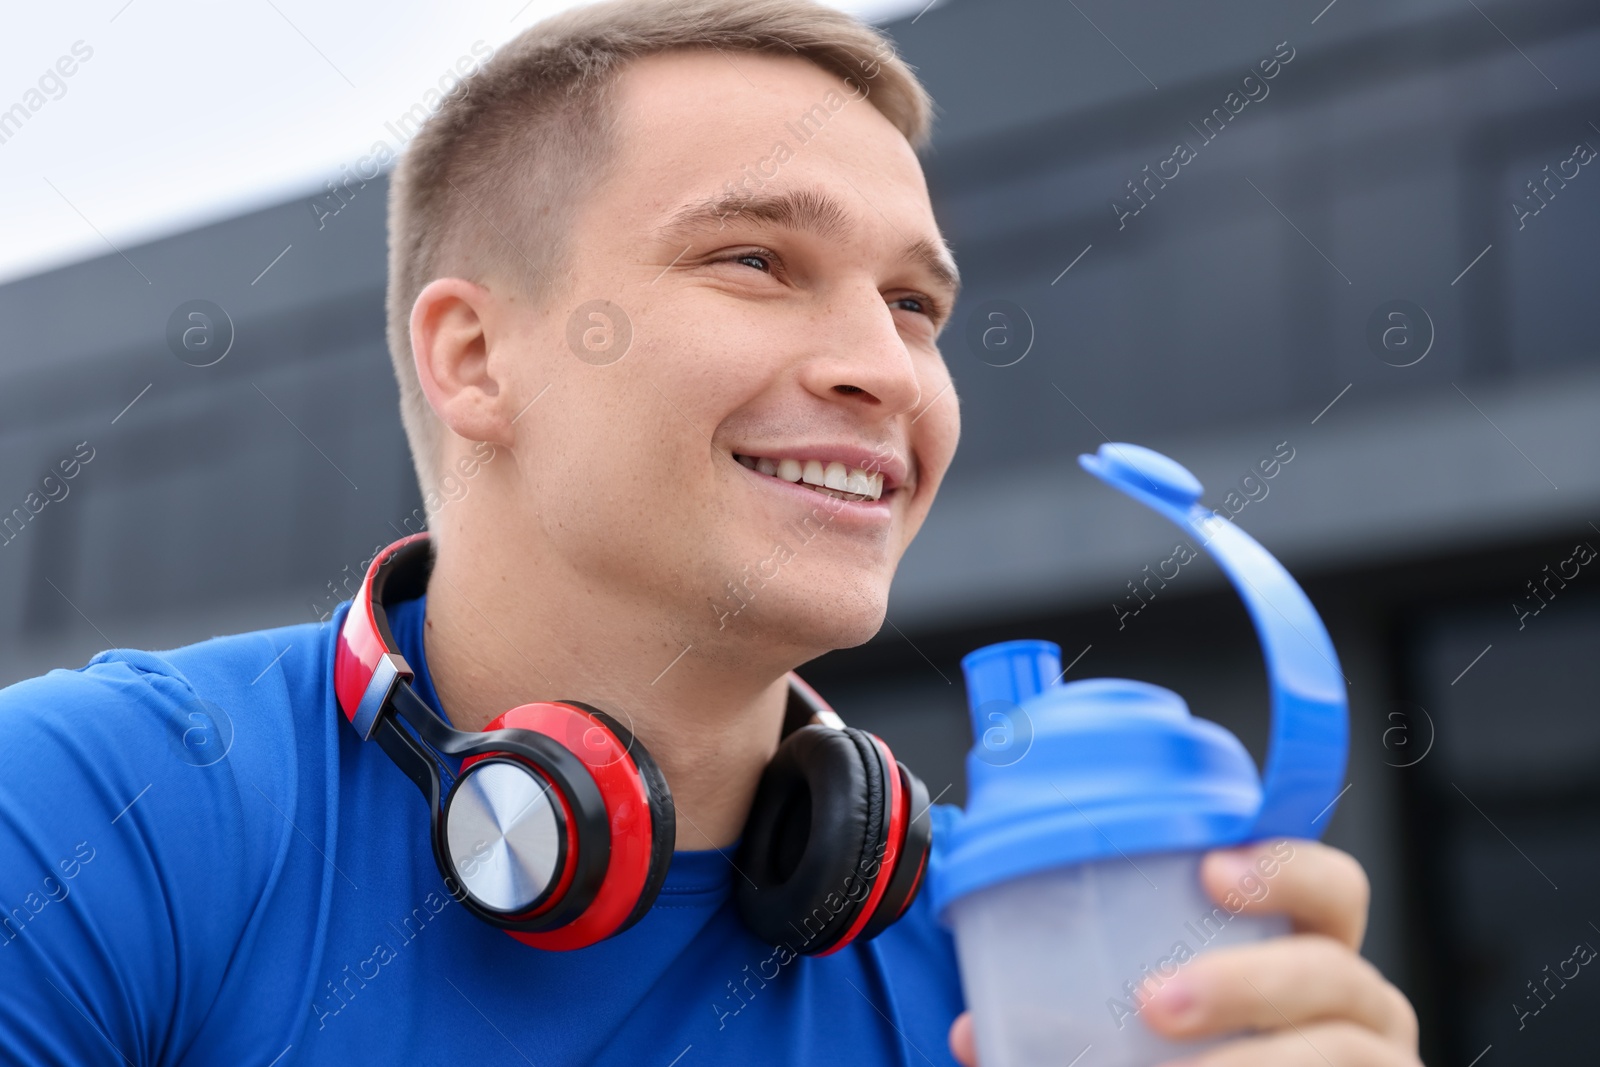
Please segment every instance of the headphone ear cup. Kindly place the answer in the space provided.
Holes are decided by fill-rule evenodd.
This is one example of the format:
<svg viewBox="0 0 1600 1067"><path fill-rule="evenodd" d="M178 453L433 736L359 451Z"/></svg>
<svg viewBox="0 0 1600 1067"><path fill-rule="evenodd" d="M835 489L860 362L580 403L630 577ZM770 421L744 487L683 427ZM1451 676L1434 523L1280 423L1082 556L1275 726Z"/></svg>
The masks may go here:
<svg viewBox="0 0 1600 1067"><path fill-rule="evenodd" d="M517 921L540 924L507 928L508 935L533 947L556 951L582 948L621 932L647 914L665 880L675 844L675 813L663 773L645 748L617 720L593 707L570 699L518 706L486 725L484 735L504 730L540 734L576 759L583 789L593 794L592 809L575 836L576 874L557 888L545 911Z"/></svg>
<svg viewBox="0 0 1600 1067"><path fill-rule="evenodd" d="M559 891L571 872L573 823L559 787L546 776L518 759L491 756L466 762L447 795L441 819L436 826L435 857L447 879L478 906L505 915L530 913Z"/></svg>
<svg viewBox="0 0 1600 1067"><path fill-rule="evenodd" d="M645 747L616 719L588 705L567 701L588 711L615 735L638 769L649 797L652 835L649 869L644 887L634 908L612 936L622 933L643 918L653 905L666 878L675 846L675 807L663 772Z"/></svg>
<svg viewBox="0 0 1600 1067"><path fill-rule="evenodd" d="M797 953L815 955L831 950L855 922L875 880L862 872L877 864L885 830L888 803L883 758L870 736L852 728L838 729L812 724L790 733L762 774L737 855L737 866L743 877L737 882L736 901L744 924L769 944L788 942ZM797 934L803 944L792 944Z"/></svg>
<svg viewBox="0 0 1600 1067"><path fill-rule="evenodd" d="M891 843L892 851L884 861L885 872L879 875L889 879L883 895L856 940L871 940L902 916L920 891L932 845L931 806L926 785L902 763L895 761L907 814L901 841Z"/></svg>

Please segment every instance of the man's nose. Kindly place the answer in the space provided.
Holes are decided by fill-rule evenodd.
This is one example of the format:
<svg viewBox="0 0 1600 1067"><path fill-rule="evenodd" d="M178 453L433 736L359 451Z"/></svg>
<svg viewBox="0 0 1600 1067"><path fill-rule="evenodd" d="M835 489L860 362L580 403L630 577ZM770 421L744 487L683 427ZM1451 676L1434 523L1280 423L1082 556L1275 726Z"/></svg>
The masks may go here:
<svg viewBox="0 0 1600 1067"><path fill-rule="evenodd" d="M921 387L916 366L895 322L894 313L875 289L869 295L853 294L847 300L833 302L818 327L814 355L807 363L801 379L811 392L826 399L851 398L852 402L872 408L874 415L884 418L914 409L921 399Z"/></svg>

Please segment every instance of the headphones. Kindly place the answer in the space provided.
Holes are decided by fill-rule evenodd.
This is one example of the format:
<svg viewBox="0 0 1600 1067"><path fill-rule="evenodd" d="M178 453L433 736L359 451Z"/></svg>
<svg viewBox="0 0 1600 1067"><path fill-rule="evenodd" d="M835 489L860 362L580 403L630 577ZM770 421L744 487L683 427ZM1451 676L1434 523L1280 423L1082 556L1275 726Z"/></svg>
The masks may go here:
<svg viewBox="0 0 1600 1067"><path fill-rule="evenodd" d="M333 673L338 703L362 740L373 740L418 787L429 805L432 852L447 889L469 912L526 944L546 950L576 950L623 932L646 915L658 895L675 847L675 809L664 776L648 752L615 718L575 700L540 701L512 708L475 733L457 730L433 712L412 686L413 671L396 649L385 608L425 594L433 559L426 532L397 540L373 558L339 635ZM786 942L798 954L822 956L876 936L902 915L921 887L931 846L928 791L879 738L844 722L792 671L781 745L761 776L735 859L737 907L746 926L771 945Z"/></svg>

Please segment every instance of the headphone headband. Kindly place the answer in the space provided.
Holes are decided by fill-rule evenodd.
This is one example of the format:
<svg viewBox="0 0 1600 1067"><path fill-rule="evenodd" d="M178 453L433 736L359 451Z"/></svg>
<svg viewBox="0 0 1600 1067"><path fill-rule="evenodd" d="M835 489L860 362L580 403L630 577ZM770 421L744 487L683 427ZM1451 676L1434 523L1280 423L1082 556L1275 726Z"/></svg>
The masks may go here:
<svg viewBox="0 0 1600 1067"><path fill-rule="evenodd" d="M363 739L372 739L382 712L393 702L398 684L413 682L414 672L397 648L387 616L387 606L424 595L432 567L431 541L426 531L394 541L373 558L341 631L336 655L335 688L341 709ZM815 724L841 730L847 725L816 690L790 670L782 737L786 738L804 725Z"/></svg>
<svg viewBox="0 0 1600 1067"><path fill-rule="evenodd" d="M364 741L372 737L380 713L389 702L399 681L410 682L415 674L396 648L387 617L385 602L411 599L425 592L432 561L426 533L419 533L391 543L374 557L353 602L339 636L335 666L335 688L339 705Z"/></svg>

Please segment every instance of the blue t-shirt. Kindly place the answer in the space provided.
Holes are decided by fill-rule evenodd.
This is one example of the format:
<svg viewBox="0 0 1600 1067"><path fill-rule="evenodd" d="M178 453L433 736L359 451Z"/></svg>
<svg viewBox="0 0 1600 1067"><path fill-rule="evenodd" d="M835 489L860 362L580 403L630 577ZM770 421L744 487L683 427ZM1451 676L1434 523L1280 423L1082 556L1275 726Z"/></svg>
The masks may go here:
<svg viewBox="0 0 1600 1067"><path fill-rule="evenodd" d="M331 662L348 601L327 622L221 637L164 653L119 649L100 653L78 671L56 670L0 691L0 1061L27 1064L250 1064L445 1063L694 1067L698 1064L952 1064L946 1031L963 1006L952 940L931 914L926 893L883 935L825 958L801 957L762 942L740 924L731 896L734 868L722 851L677 851L654 909L628 932L582 951L559 953L531 949L474 918L445 892L430 851L426 803L377 746L359 741L335 705ZM395 638L425 700L439 708L423 655L424 597L389 612ZM954 809L936 806L933 843L940 850Z"/></svg>

